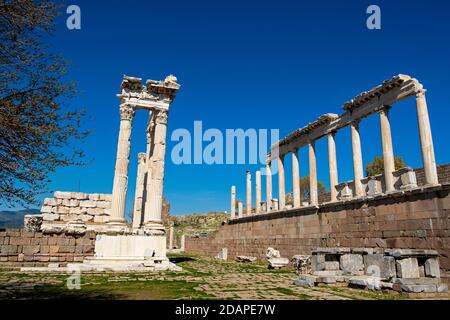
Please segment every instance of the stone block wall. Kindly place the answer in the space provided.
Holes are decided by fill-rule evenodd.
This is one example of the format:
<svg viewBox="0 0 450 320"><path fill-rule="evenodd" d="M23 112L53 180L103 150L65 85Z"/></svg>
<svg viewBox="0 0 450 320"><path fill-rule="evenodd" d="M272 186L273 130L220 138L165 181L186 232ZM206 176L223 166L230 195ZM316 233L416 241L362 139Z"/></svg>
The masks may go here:
<svg viewBox="0 0 450 320"><path fill-rule="evenodd" d="M217 231L204 238L187 237L185 243L186 251L215 257L221 248L227 248L229 257L233 258L239 255L253 256L263 260L268 246L278 249L283 257L291 257L298 254L311 254L313 247L368 247L426 249L433 249L439 251L441 267L446 270L450 270L450 184L439 187L421 189L388 195L383 195L373 198L357 199L322 205L317 209L311 207L251 216L229 222Z"/></svg>
<svg viewBox="0 0 450 320"><path fill-rule="evenodd" d="M58 191L54 193L54 197L45 199L41 208L41 213L40 217L42 221L42 225L41 229L45 232L54 232L59 230L64 231L67 225L71 223L83 224L87 230L101 231L103 227L109 220L111 208L111 194L90 194L78 192L62 192ZM33 216L26 216L24 222L26 229L29 219Z"/></svg>
<svg viewBox="0 0 450 320"><path fill-rule="evenodd" d="M31 232L20 229L6 229L0 230L0 267L35 266L43 266L49 263L57 263L64 264L72 262L82 262L85 257L94 255L95 243L95 232L89 232L82 236L52 235L43 234L42 232Z"/></svg>

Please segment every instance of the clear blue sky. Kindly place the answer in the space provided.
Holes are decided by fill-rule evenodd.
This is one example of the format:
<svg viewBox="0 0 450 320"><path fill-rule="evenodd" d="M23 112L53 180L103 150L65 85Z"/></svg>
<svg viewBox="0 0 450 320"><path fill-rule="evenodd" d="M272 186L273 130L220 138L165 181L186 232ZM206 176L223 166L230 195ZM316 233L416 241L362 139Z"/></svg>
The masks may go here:
<svg viewBox="0 0 450 320"><path fill-rule="evenodd" d="M437 162L441 164L450 162L449 135L450 41L449 2L445 1L286 1L175 1L74 1L70 4L79 4L82 12L82 30L70 32L65 25L66 13L59 18L56 32L51 41L53 50L71 62L67 78L77 83L80 94L70 102L70 106L86 108L94 120L88 124L97 130L90 136L84 149L93 162L82 168L71 167L58 170L52 177L51 190L77 191L79 183L83 192L111 193L119 123L117 95L123 74L153 79L162 79L171 72L177 76L182 87L170 111L168 138L175 128L186 128L192 131L194 120L202 120L204 128L217 128L223 131L227 128L280 128L281 137L326 113L342 113L341 104L400 72L419 78L428 90L428 102ZM238 198L244 199L245 169L255 171L259 166L233 165L174 165L170 160L170 151L175 143L169 141L167 156L164 193L172 207L172 214L228 210L230 185L237 184ZM395 155L402 155L411 167L422 167L414 98L395 105L391 114ZM145 127L148 115L140 111L136 117L132 139L128 204L129 211L134 194L137 154L145 150ZM374 156L382 154L378 116L364 120L361 126L364 163L369 162ZM337 136L339 182L352 179L350 130L341 130ZM366 8L371 4L378 4L382 11L382 30L371 31L366 28ZM328 173L326 140L322 139L317 144L319 179L328 184ZM308 175L307 150L300 150L301 175ZM287 178L287 190L291 191L291 181ZM290 178L290 165L286 173Z"/></svg>

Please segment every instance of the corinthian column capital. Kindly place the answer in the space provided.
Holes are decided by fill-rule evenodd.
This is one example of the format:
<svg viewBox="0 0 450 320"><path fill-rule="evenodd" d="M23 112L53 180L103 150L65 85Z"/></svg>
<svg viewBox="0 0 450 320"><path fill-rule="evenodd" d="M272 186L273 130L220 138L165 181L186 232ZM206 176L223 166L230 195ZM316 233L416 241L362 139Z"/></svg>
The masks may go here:
<svg viewBox="0 0 450 320"><path fill-rule="evenodd" d="M120 120L127 120L131 121L133 119L134 113L135 112L133 107L127 104L121 104L120 107Z"/></svg>
<svg viewBox="0 0 450 320"><path fill-rule="evenodd" d="M168 112L164 110L160 110L156 115L155 123L158 124L167 124L168 116Z"/></svg>

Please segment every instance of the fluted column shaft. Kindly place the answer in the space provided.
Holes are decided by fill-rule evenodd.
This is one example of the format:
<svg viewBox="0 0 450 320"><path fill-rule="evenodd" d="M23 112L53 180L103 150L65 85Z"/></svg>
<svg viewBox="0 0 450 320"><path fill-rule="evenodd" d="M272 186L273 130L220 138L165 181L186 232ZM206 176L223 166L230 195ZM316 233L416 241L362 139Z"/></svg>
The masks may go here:
<svg viewBox="0 0 450 320"><path fill-rule="evenodd" d="M251 215L252 205L252 186L251 175L250 171L247 171L246 174L246 213L247 215Z"/></svg>
<svg viewBox="0 0 450 320"><path fill-rule="evenodd" d="M258 214L261 212L261 173L260 171L256 171L255 179L256 191L255 190L256 194L255 213Z"/></svg>
<svg viewBox="0 0 450 320"><path fill-rule="evenodd" d="M363 167L362 158L361 145L359 129L359 122L353 122L351 125L352 148L353 158L354 182L354 196L363 196L364 194L362 182L363 174Z"/></svg>
<svg viewBox="0 0 450 320"><path fill-rule="evenodd" d="M297 208L301 206L300 187L300 175L299 166L298 153L298 149L293 149L292 152L292 175L293 197L293 204L294 208Z"/></svg>
<svg viewBox="0 0 450 320"><path fill-rule="evenodd" d="M384 175L386 188L386 192L391 192L395 190L394 183L394 178L393 173L395 170L395 164L393 148L392 140L390 122L388 112L390 108L386 107L379 111L382 143L383 156L384 168Z"/></svg>
<svg viewBox="0 0 450 320"><path fill-rule="evenodd" d="M433 142L430 124L428 111L426 99L425 95L425 91L421 91L416 95L416 99L417 115L419 128L422 156L426 183L431 185L435 185L439 183L438 178L435 158Z"/></svg>
<svg viewBox="0 0 450 320"><path fill-rule="evenodd" d="M230 215L231 219L235 219L236 217L236 188L237 187L233 186L231 188L231 198L230 211Z"/></svg>
<svg viewBox="0 0 450 320"><path fill-rule="evenodd" d="M337 162L336 155L335 134L333 133L329 133L328 136L328 150L329 170L330 186L331 200L332 202L337 201L337 191L335 187L338 183L338 175Z"/></svg>
<svg viewBox="0 0 450 320"><path fill-rule="evenodd" d="M238 217L241 218L243 217L243 205L242 201L238 201Z"/></svg>
<svg viewBox="0 0 450 320"><path fill-rule="evenodd" d="M131 106L125 105L120 105L120 125L117 152L112 195L111 214L110 223L121 224L125 224L125 212L126 198L128 183L128 174L132 124L134 114L134 110Z"/></svg>
<svg viewBox="0 0 450 320"><path fill-rule="evenodd" d="M266 167L266 208L267 212L270 212L272 208L272 180L271 163L269 162L267 162Z"/></svg>
<svg viewBox="0 0 450 320"><path fill-rule="evenodd" d="M145 207L145 224L147 229L163 230L164 228L161 221L162 201L163 192L164 170L166 147L167 117L168 116L167 111L159 110L161 111L155 111L154 117L153 142L147 165L147 193Z"/></svg>
<svg viewBox="0 0 450 320"><path fill-rule="evenodd" d="M143 205L145 185L144 186L145 180L145 173L146 169L145 167L146 153L138 153L138 164L136 184L135 195L134 207L132 224L133 228L140 228L142 224L143 220Z"/></svg>
<svg viewBox="0 0 450 320"><path fill-rule="evenodd" d="M285 180L284 159L284 155L280 155L278 158L278 180L279 198L279 202L278 209L281 210L285 209Z"/></svg>
<svg viewBox="0 0 450 320"><path fill-rule="evenodd" d="M315 143L316 142L312 141L308 143L309 159L309 169L310 177L309 175L310 191L310 204L313 205L317 205L318 203L317 177L316 158Z"/></svg>

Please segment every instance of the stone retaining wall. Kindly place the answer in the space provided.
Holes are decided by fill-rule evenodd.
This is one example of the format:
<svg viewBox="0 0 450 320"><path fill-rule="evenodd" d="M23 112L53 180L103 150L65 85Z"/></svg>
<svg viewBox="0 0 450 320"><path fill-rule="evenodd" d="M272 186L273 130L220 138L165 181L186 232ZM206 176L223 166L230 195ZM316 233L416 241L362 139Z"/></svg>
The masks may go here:
<svg viewBox="0 0 450 320"><path fill-rule="evenodd" d="M86 256L94 256L95 238L95 232L89 232L82 236L53 235L49 235L38 232L31 232L23 230L9 229L4 229L0 231L0 267L35 266L47 265L49 263L57 263L64 264L70 262L82 262Z"/></svg>
<svg viewBox="0 0 450 320"><path fill-rule="evenodd" d="M253 256L263 260L268 246L278 249L283 257L291 257L297 254L311 254L313 247L371 247L392 248L435 249L440 253L441 268L450 271L450 184L443 186L374 197L320 205L319 209L312 207L250 216L235 220L223 226L216 232L204 238L187 237L185 243L186 251L212 256L216 256L220 249L226 247L230 258L240 255Z"/></svg>

